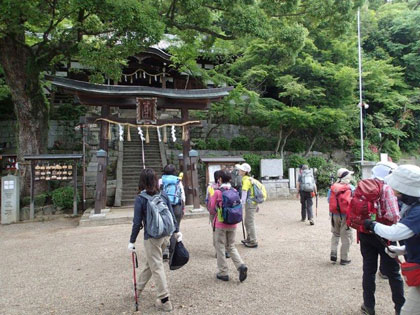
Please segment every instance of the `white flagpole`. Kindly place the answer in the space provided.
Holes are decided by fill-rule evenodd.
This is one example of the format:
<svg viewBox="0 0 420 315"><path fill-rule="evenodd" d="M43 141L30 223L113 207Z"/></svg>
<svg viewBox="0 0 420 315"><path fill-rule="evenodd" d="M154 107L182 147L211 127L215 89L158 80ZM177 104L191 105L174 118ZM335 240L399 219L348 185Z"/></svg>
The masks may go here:
<svg viewBox="0 0 420 315"><path fill-rule="evenodd" d="M360 21L360 8L359 8L357 13L358 35L358 52L359 74L359 96L360 118L360 129L361 151L361 162L363 165L364 157L364 149L363 128L363 106L362 85L362 63L361 46L361 42Z"/></svg>

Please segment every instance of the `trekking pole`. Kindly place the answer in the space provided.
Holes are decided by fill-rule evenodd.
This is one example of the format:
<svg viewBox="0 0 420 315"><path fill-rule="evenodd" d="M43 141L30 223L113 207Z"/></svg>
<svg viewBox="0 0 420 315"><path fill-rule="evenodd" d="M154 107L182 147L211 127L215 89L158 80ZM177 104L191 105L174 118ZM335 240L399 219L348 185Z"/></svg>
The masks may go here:
<svg viewBox="0 0 420 315"><path fill-rule="evenodd" d="M318 208L318 193L316 193L316 216L317 218Z"/></svg>
<svg viewBox="0 0 420 315"><path fill-rule="evenodd" d="M245 234L245 232L244 223L242 219L241 223L242 221L242 226L244 241L246 239Z"/></svg>
<svg viewBox="0 0 420 315"><path fill-rule="evenodd" d="M132 255L133 274L134 295L135 297L135 310L138 311L138 298L137 291L136 274L136 268L138 268L138 262L137 255L135 251L135 248L133 248Z"/></svg>

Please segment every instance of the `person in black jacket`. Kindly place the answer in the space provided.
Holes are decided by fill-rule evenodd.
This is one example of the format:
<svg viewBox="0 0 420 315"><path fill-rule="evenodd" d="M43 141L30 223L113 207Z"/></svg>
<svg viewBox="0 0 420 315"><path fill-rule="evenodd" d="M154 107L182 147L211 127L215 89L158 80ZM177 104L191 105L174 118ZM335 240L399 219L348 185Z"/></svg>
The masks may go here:
<svg viewBox="0 0 420 315"><path fill-rule="evenodd" d="M154 302L157 309L163 311L172 311L173 307L169 298L169 292L163 265L162 251L169 243L170 236L158 238L153 238L149 235L146 227L147 205L148 200L139 194L135 199L134 212L132 231L128 248L130 251L134 250L134 244L141 229L145 226L144 233L144 245L145 253L142 265L143 267L139 275L138 288L139 294L143 291L148 281L153 276L157 291L157 300ZM139 183L139 192L145 191L148 195L153 196L160 193L164 202L166 203L172 215L176 229L174 235L177 240L181 240L182 236L179 230L171 204L167 195L159 190L158 180L153 169L148 168L141 171Z"/></svg>

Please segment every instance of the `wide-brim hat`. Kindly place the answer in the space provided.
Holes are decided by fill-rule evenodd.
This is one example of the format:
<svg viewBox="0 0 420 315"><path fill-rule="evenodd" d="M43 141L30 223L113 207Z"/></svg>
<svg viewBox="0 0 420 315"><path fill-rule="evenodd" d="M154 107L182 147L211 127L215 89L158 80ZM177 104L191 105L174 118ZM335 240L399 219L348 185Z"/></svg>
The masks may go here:
<svg viewBox="0 0 420 315"><path fill-rule="evenodd" d="M397 164L390 161L380 161L375 164L377 165L383 165L388 167L392 170L396 169L398 166Z"/></svg>
<svg viewBox="0 0 420 315"><path fill-rule="evenodd" d="M420 167L413 165L401 165L394 170L391 174L385 177L385 182L395 190L406 195L414 197L420 197Z"/></svg>
<svg viewBox="0 0 420 315"><path fill-rule="evenodd" d="M378 164L372 168L372 172L373 178L378 178L376 179L382 180L392 172L393 168L389 167L388 165L382 164Z"/></svg>
<svg viewBox="0 0 420 315"><path fill-rule="evenodd" d="M237 164L234 166L238 169L248 173L251 171L251 167L248 163L245 163L241 164Z"/></svg>

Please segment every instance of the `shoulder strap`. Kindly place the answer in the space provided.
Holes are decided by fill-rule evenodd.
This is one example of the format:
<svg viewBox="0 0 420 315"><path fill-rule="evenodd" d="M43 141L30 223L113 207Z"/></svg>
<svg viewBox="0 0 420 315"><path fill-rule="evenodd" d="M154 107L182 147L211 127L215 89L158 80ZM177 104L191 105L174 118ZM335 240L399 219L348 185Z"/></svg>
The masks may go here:
<svg viewBox="0 0 420 315"><path fill-rule="evenodd" d="M140 193L140 197L141 196L148 200L148 201L152 200L154 196L152 196L148 195L145 191L143 191ZM159 194L160 196L160 193Z"/></svg>

